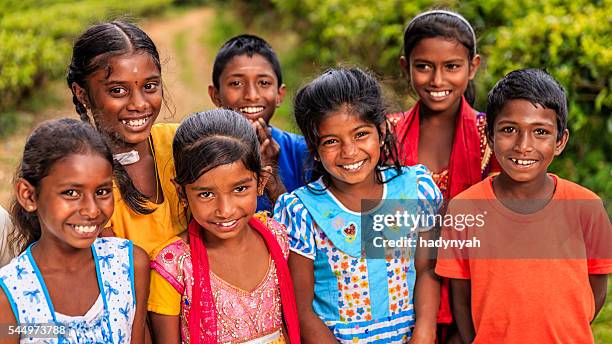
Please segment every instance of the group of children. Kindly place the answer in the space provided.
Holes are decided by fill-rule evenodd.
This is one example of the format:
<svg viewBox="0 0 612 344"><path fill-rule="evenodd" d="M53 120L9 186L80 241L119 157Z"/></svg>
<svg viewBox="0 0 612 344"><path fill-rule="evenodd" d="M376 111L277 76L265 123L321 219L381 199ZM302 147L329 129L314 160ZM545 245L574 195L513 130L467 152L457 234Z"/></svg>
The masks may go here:
<svg viewBox="0 0 612 344"><path fill-rule="evenodd" d="M489 94L486 114L475 111L472 81L480 63L474 30L460 14L435 9L416 16L406 27L401 65L418 101L409 111L388 115L378 81L360 68L331 68L301 88L294 98L294 116L303 136L285 132L268 124L285 93L279 61L270 46L257 36L241 35L228 40L216 55L208 94L219 109L191 114L179 124L154 124L164 100L160 59L154 43L138 26L118 21L92 26L76 40L67 78L79 119L45 121L29 136L15 180L15 200L10 210L14 228L7 241L20 254L0 270L0 324L9 324L0 335L0 343L218 343L328 343L593 342L589 325L604 304L612 256L605 246L596 257L569 260L553 259L536 261L473 259L458 251L436 253L435 248L422 247L391 250L385 258L368 257L363 250L370 228L362 227L363 217L384 207L385 200L415 200L418 214L458 213L468 200L490 199L506 221L536 221L551 214L546 210L549 199L595 199L595 210L583 215L573 231L593 233L610 231L609 220L598 197L582 187L548 173L546 169L567 143L567 100L561 86L543 70L518 70L503 77ZM414 234L430 241L439 237L440 225L422 222ZM523 215L512 200L543 199L542 206ZM442 228L442 238L467 237L468 232ZM547 295L549 287L560 289Z"/></svg>

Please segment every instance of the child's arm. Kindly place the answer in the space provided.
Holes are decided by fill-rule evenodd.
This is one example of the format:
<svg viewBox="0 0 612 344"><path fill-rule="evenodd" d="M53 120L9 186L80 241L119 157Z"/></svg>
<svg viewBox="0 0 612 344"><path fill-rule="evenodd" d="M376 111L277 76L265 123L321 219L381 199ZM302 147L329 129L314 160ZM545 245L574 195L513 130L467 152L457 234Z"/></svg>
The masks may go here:
<svg viewBox="0 0 612 344"><path fill-rule="evenodd" d="M151 323L153 338L153 343L158 344L179 344L181 336L179 332L179 316L175 316L163 315L153 312L149 312Z"/></svg>
<svg viewBox="0 0 612 344"><path fill-rule="evenodd" d="M149 317L153 343L160 344L164 343L175 344L180 343L181 336L180 329L180 320L181 296L178 292L156 269L152 269L150 276L150 294L148 303Z"/></svg>
<svg viewBox="0 0 612 344"><path fill-rule="evenodd" d="M457 324L458 330L461 338L464 343L471 343L475 337L475 330L473 324L471 313L471 283L469 279L455 279L451 278L450 281L451 305L453 315Z"/></svg>
<svg viewBox="0 0 612 344"><path fill-rule="evenodd" d="M133 246L134 272L134 279L136 298L136 310L134 320L132 327L132 343L144 343L145 339L146 318L147 310L147 301L149 293L149 278L150 274L149 267L149 258L146 252L141 248L137 246Z"/></svg>
<svg viewBox="0 0 612 344"><path fill-rule="evenodd" d="M2 289L0 287L0 344L15 344L19 343L19 334L9 335L10 331L16 327L17 323L7 297Z"/></svg>
<svg viewBox="0 0 612 344"><path fill-rule="evenodd" d="M312 260L295 253L291 251L288 263L293 281L302 339L303 343L337 343L336 339L328 328L314 312L312 309L312 304L314 296L314 272Z"/></svg>
<svg viewBox="0 0 612 344"><path fill-rule="evenodd" d="M416 324L410 343L434 343L436 338L436 330L437 316L440 300L440 280L434 271L436 263L435 259L436 255L435 248L417 247L415 255L416 281L414 295ZM424 240L432 240L436 234L436 230L432 229L425 232L421 232L420 235Z"/></svg>
<svg viewBox="0 0 612 344"><path fill-rule="evenodd" d="M590 274L589 279L590 285L594 296L595 304L595 309L593 318L591 321L595 320L598 314L605 303L605 301L607 294L607 290L608 274Z"/></svg>

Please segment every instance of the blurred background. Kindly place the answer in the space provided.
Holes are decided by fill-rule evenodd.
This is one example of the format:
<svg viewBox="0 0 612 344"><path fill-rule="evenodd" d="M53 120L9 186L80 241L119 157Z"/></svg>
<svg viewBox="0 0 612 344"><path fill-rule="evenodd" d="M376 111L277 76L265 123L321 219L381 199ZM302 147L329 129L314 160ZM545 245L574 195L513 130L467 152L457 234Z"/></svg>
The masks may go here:
<svg viewBox="0 0 612 344"><path fill-rule="evenodd" d="M273 119L273 124L287 130L295 131L291 107L292 97L299 87L330 66L363 66L375 72L384 84L390 111L406 110L414 101L409 95L409 86L399 67L403 28L411 17L422 11L435 8L448 8L459 12L471 22L477 34L479 50L483 60L476 79L477 100L475 108L484 112L487 92L497 80L511 70L528 67L546 68L567 89L570 105L569 127L571 133L569 145L551 167L552 172L590 188L603 199L612 199L611 166L612 140L612 0L467 0L459 1L403 0L261 0L257 1L183 0L82 0L0 0L0 205L7 208L10 202L11 184L27 135L36 124L45 119L57 117L77 117L65 79L65 75L74 38L92 23L118 19L129 20L143 27L157 45L161 55L165 90L169 107L163 110L158 120L176 122L191 112L213 108L206 90L211 81L212 62L219 47L233 35L246 32L257 34L269 41L279 56L289 94ZM597 343L612 343L612 304L609 296L606 306L593 326Z"/></svg>

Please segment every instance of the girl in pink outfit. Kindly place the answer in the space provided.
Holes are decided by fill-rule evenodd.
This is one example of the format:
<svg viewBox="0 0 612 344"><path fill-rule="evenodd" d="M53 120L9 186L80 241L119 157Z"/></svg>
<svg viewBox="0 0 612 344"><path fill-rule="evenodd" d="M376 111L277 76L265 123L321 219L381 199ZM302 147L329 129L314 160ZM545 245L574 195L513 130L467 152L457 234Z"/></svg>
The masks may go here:
<svg viewBox="0 0 612 344"><path fill-rule="evenodd" d="M258 195L262 195L269 173L268 168L262 168L256 135L248 121L239 114L229 110L214 110L194 114L184 121L177 131L173 144L174 159L176 170L175 184L180 197L192 214L192 219L185 233L170 240L152 253L152 288L148 305L151 317L155 343L299 343L299 328L292 284L287 264L288 252L288 241L285 228L265 213L255 213Z"/></svg>

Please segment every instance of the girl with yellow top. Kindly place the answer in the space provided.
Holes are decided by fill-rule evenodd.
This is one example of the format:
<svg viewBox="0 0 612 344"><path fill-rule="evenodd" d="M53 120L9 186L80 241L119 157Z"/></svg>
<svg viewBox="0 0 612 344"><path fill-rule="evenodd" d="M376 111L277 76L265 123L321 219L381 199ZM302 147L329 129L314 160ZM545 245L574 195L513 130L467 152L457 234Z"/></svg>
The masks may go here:
<svg viewBox="0 0 612 344"><path fill-rule="evenodd" d="M110 235L129 239L149 253L160 244L183 230L186 225L185 216L171 181L174 175L171 146L176 124L153 124L159 114L163 99L160 58L155 45L145 32L134 25L119 21L93 25L79 37L74 45L71 63L68 69L67 82L73 94L73 100L77 112L83 121L93 122L98 130L107 137L117 166L114 181L115 211L102 235Z"/></svg>

